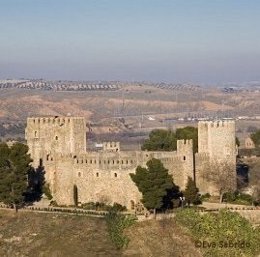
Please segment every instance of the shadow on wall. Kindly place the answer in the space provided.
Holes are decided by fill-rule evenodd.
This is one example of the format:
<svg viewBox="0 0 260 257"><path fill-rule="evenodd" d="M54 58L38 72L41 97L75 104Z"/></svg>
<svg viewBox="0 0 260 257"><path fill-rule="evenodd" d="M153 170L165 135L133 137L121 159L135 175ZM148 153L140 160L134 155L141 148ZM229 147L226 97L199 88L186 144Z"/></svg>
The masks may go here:
<svg viewBox="0 0 260 257"><path fill-rule="evenodd" d="M28 189L26 193L25 194L25 200L26 204L31 204L36 201L40 201L44 192L45 178L45 170L43 164L42 159L40 159L39 165L36 169L32 167L31 168L28 174Z"/></svg>

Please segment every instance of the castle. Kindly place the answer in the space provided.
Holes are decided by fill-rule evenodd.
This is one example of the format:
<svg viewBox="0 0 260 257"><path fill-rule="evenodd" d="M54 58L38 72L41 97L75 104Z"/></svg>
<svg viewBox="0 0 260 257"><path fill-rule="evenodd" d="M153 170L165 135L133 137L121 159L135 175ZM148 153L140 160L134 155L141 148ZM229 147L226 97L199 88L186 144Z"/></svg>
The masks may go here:
<svg viewBox="0 0 260 257"><path fill-rule="evenodd" d="M110 204L114 202L122 204L129 209L133 209L140 204L141 194L130 177L129 173L134 173L138 165L145 166L148 160L152 158L160 159L173 178L174 182L183 190L186 185L188 177L193 178L202 193L208 192L213 195L219 195L224 182L217 180L222 176L232 191L236 188L236 160L235 127L235 121L202 121L198 123L198 153L193 154L193 145L192 140L177 140L177 151L121 151L119 142L109 142L103 143L103 149L99 151L86 151L86 120L82 117L50 117L32 118L27 118L26 138L30 153L33 160L33 167L37 167L41 161L46 171L45 178L49 186L55 201L61 205L74 205L75 193L79 203L96 202L103 202ZM208 176L217 167L230 167L225 175L219 168L215 177Z"/></svg>

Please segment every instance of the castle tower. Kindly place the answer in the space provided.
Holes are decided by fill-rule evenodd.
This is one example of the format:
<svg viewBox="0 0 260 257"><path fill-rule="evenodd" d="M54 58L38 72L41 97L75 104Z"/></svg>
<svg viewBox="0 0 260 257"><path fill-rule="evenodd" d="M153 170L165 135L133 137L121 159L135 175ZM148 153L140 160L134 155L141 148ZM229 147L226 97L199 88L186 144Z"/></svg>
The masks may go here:
<svg viewBox="0 0 260 257"><path fill-rule="evenodd" d="M198 152L195 157L195 169L196 183L200 191L204 193L208 192L213 195L219 195L222 190L230 190L232 191L236 189L236 155L237 153L235 139L235 121L200 121L198 124Z"/></svg>
<svg viewBox="0 0 260 257"><path fill-rule="evenodd" d="M46 155L53 154L51 155L60 154L77 154L86 152L86 120L82 117L57 117L27 118L27 125L25 135L31 156L33 160L33 166L39 166L39 159L45 159Z"/></svg>
<svg viewBox="0 0 260 257"><path fill-rule="evenodd" d="M236 148L235 137L235 121L200 121L198 124L198 153L207 153L210 157L214 157L220 160L226 160L235 161L236 157L236 152L237 152Z"/></svg>
<svg viewBox="0 0 260 257"><path fill-rule="evenodd" d="M179 182L179 185L182 190L184 190L186 186L188 179L188 177L193 178L191 179L195 180L194 173L194 163L193 144L193 140L191 139L189 140L177 140L177 154L181 159L183 166L182 182Z"/></svg>

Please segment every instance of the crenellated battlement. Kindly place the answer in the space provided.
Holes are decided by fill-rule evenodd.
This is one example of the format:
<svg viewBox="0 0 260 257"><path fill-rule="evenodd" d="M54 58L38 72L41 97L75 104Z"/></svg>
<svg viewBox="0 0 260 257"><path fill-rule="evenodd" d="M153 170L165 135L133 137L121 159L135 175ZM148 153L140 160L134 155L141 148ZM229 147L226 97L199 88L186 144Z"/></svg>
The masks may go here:
<svg viewBox="0 0 260 257"><path fill-rule="evenodd" d="M185 155L194 153L193 152L193 141L192 139L186 140L177 140L177 154L181 155L181 154Z"/></svg>
<svg viewBox="0 0 260 257"><path fill-rule="evenodd" d="M191 139L185 139L187 140L181 139L183 140L177 140L177 150L184 149L192 149L193 145L193 140Z"/></svg>
<svg viewBox="0 0 260 257"><path fill-rule="evenodd" d="M118 142L111 141L109 142L104 142L102 143L103 147L103 151L118 152L120 151L120 142L116 141Z"/></svg>
<svg viewBox="0 0 260 257"><path fill-rule="evenodd" d="M235 121L233 120L217 120L213 121L199 121L198 126L202 128L204 127L205 128L231 128L235 126Z"/></svg>
<svg viewBox="0 0 260 257"><path fill-rule="evenodd" d="M80 117L74 117L56 116L54 117L31 117L27 118L27 125L47 125L64 125L71 124L71 122L83 121L81 120L84 118Z"/></svg>

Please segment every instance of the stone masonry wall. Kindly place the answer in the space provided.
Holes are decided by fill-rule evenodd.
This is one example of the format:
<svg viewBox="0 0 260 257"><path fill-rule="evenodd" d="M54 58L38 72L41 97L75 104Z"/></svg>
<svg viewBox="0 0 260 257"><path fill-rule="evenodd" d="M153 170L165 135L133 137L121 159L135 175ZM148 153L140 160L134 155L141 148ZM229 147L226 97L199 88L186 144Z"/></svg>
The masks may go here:
<svg viewBox="0 0 260 257"><path fill-rule="evenodd" d="M233 169L230 173L231 178L235 180L235 130L234 122L200 122L198 126L199 146L199 150L194 160L192 140L177 140L177 151L168 152L160 151L120 151L120 146L119 142L107 143L107 147L98 152L86 152L86 123L84 118L78 117L46 117L44 118L28 118L27 122L26 135L27 142L31 156L34 160L33 165L37 167L41 158L46 172L46 180L50 187L55 200L61 205L74 205L73 189L76 185L78 193L78 201L82 203L91 202L103 202L110 203L117 202L130 208L133 203L140 203L141 195L131 178L129 174L134 173L138 165L145 166L148 160L152 158L160 159L173 178L174 183L180 186L181 191L185 189L188 177L194 178L200 191L214 193L219 190L212 181L205 180L205 175L216 165L215 160L222 161L229 163Z"/></svg>

